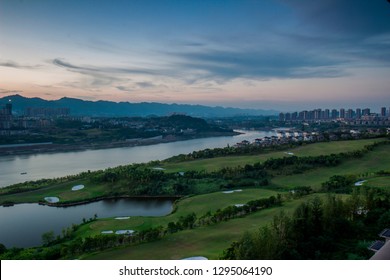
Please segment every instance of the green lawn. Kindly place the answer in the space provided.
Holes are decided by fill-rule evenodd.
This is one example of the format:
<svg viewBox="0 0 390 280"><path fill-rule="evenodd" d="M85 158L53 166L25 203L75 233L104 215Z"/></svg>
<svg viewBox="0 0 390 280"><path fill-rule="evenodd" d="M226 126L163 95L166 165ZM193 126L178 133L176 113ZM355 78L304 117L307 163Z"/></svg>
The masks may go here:
<svg viewBox="0 0 390 280"><path fill-rule="evenodd" d="M387 145L377 147L373 150L359 159L350 159L335 167L321 168L308 171L302 174L297 174L289 176L279 176L272 179L272 183L278 187L287 188L293 188L297 186L310 186L316 189L321 188L321 183L327 181L332 175L349 175L351 174L363 177L366 176L372 176L374 172L377 172L381 170L390 170L390 147ZM385 184L384 179L380 180L378 179L381 183Z"/></svg>
<svg viewBox="0 0 390 280"><path fill-rule="evenodd" d="M117 230L124 229L141 230L161 225L165 226L170 222L177 222L180 216L185 216L194 212L199 217L200 217L209 211L214 212L218 209L237 204L243 204L249 201L262 198L267 198L273 195L276 196L277 192L261 189L245 189L240 192L228 193L218 192L207 194L194 196L185 198L177 202L177 207L175 212L169 215L162 217L132 217L127 220L117 220L113 218L100 219L92 223L83 226L77 234L84 237L96 234L100 234L102 230Z"/></svg>
<svg viewBox="0 0 390 280"><path fill-rule="evenodd" d="M234 219L214 225L196 228L191 230L187 230L169 235L160 240L132 246L113 249L90 255L84 256L85 259L136 259L140 260L167 259L180 259L192 256L204 256L210 259L218 259L224 249L228 248L233 241L237 241L245 231L253 231L264 225L269 224L272 220L274 215L278 214L282 209L287 214L291 213L301 202L313 197L309 196L293 201L287 202L281 207L277 207L266 209L244 217Z"/></svg>
<svg viewBox="0 0 390 280"><path fill-rule="evenodd" d="M100 185L92 184L87 179L81 180L75 180L70 182L55 184L55 185L32 191L14 194L4 195L0 195L0 203L7 201L11 201L15 203L30 203L37 202L44 199L44 197L51 196L59 197L60 201L68 201L77 200L88 199L103 195L108 189L105 185L101 184ZM85 188L81 190L75 191L71 191L72 187L81 184L85 186Z"/></svg>
<svg viewBox="0 0 390 280"><path fill-rule="evenodd" d="M192 170L201 171L201 170L212 171L227 167L243 166L246 164L253 164L257 162L263 162L268 159L273 158L279 158L288 156L287 152L292 153L297 156L311 156L328 155L334 153L348 152L360 149L367 145L382 141L385 139L383 137L378 139L371 139L355 140L331 142L325 142L308 144L284 151L268 152L263 154L246 156L231 156L196 160L173 163L166 162L158 166L164 168L168 172L176 172Z"/></svg>
<svg viewBox="0 0 390 280"><path fill-rule="evenodd" d="M363 183L364 186L377 187L381 188L390 189L390 176L380 176L376 177L367 178L366 181L366 182Z"/></svg>

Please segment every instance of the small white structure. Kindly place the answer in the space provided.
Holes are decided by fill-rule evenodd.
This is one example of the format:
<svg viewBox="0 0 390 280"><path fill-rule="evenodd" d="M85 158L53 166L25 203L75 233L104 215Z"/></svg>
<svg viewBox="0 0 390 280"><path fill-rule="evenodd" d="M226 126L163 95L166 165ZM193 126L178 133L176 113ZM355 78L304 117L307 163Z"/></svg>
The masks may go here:
<svg viewBox="0 0 390 280"><path fill-rule="evenodd" d="M237 208L242 207L246 204L235 204L235 207L239 207Z"/></svg>
<svg viewBox="0 0 390 280"><path fill-rule="evenodd" d="M183 260L208 260L208 258L201 256L192 256L194 257L190 257L182 259Z"/></svg>
<svg viewBox="0 0 390 280"><path fill-rule="evenodd" d="M232 191L224 191L221 193L228 194L234 193L233 189Z"/></svg>
<svg viewBox="0 0 390 280"><path fill-rule="evenodd" d="M239 189L235 190L224 191L221 193L230 194L236 192L242 192L242 189Z"/></svg>
<svg viewBox="0 0 390 280"><path fill-rule="evenodd" d="M131 235L136 231L132 230L118 230L114 233L116 234L121 235Z"/></svg>
<svg viewBox="0 0 390 280"><path fill-rule="evenodd" d="M160 167L155 167L151 169L156 170L161 170L159 171L166 170L164 168Z"/></svg>
<svg viewBox="0 0 390 280"><path fill-rule="evenodd" d="M72 187L72 191L77 191L82 189L86 186L82 185L77 185Z"/></svg>
<svg viewBox="0 0 390 280"><path fill-rule="evenodd" d="M55 203L59 202L60 199L57 197L45 197L44 200L50 203Z"/></svg>
<svg viewBox="0 0 390 280"><path fill-rule="evenodd" d="M117 217L114 219L119 220L125 220L131 218L128 216L124 216L122 217Z"/></svg>
<svg viewBox="0 0 390 280"><path fill-rule="evenodd" d="M362 180L357 182L353 185L358 186L362 186L366 181L367 180Z"/></svg>

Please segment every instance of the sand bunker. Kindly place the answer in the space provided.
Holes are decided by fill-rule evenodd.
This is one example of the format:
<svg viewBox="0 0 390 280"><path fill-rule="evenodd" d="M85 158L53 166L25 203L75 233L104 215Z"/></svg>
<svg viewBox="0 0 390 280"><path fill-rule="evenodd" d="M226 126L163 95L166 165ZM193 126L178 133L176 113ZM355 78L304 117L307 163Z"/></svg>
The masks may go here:
<svg viewBox="0 0 390 280"><path fill-rule="evenodd" d="M45 197L44 200L50 203L55 203L59 202L59 198L57 197Z"/></svg>
<svg viewBox="0 0 390 280"><path fill-rule="evenodd" d="M246 204L235 204L235 207L242 207Z"/></svg>
<svg viewBox="0 0 390 280"><path fill-rule="evenodd" d="M292 155L294 155L294 153L290 152L285 152L285 154Z"/></svg>
<svg viewBox="0 0 390 280"><path fill-rule="evenodd" d="M367 180L362 180L357 182L353 185L358 186L362 186L366 181Z"/></svg>
<svg viewBox="0 0 390 280"><path fill-rule="evenodd" d="M160 167L155 167L151 169L155 170L166 170L164 168Z"/></svg>
<svg viewBox="0 0 390 280"><path fill-rule="evenodd" d="M113 231L111 230L107 230L105 231L101 231L102 234L113 234Z"/></svg>
<svg viewBox="0 0 390 280"><path fill-rule="evenodd" d="M190 257L182 259L183 260L208 260L208 258L201 256L192 256L194 257Z"/></svg>
<svg viewBox="0 0 390 280"><path fill-rule="evenodd" d="M114 219L119 220L125 220L131 218L127 216L125 217L126 216L122 217L117 217Z"/></svg>
<svg viewBox="0 0 390 280"><path fill-rule="evenodd" d="M222 193L226 194L230 194L236 192L242 192L242 189L239 189L235 190L223 191Z"/></svg>
<svg viewBox="0 0 390 280"><path fill-rule="evenodd" d="M72 191L77 191L82 189L86 186L82 185L77 185L72 187Z"/></svg>
<svg viewBox="0 0 390 280"><path fill-rule="evenodd" d="M132 230L117 230L115 233L115 234L122 235L122 234L131 235L136 231Z"/></svg>

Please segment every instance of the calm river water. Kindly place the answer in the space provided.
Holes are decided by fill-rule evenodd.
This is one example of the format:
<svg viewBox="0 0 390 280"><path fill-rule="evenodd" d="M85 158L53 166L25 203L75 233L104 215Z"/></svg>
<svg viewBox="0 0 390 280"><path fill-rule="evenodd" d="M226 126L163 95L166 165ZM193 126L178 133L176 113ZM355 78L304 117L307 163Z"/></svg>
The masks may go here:
<svg viewBox="0 0 390 280"><path fill-rule="evenodd" d="M264 132L245 131L245 134L235 136L206 138L145 146L60 153L0 157L0 188L13 184L30 180L59 177L78 173L89 170L97 170L126 164L147 162L153 160L161 160L179 154L185 154L198 150L209 148L224 147L246 140L251 141L257 138L275 135L274 131ZM53 230L56 235L60 234L63 228L69 227L72 223L79 224L83 218L91 218L96 213L99 218L121 216L160 216L167 215L172 210L172 200L123 200L107 200L66 208L47 207L36 204L22 204L11 207L0 207L0 242L9 247L26 247L37 246L41 244L41 237L43 233Z"/></svg>
<svg viewBox="0 0 390 280"><path fill-rule="evenodd" d="M82 151L72 152L9 156L0 156L0 187L4 187L12 184L45 178L54 178L78 173L89 170L91 171L133 163L142 163L154 160L162 160L178 154L186 154L198 150L209 148L225 147L228 145L233 145L244 140L250 141L260 137L275 135L275 132L254 132L250 131L240 135L234 136L205 138L145 146Z"/></svg>

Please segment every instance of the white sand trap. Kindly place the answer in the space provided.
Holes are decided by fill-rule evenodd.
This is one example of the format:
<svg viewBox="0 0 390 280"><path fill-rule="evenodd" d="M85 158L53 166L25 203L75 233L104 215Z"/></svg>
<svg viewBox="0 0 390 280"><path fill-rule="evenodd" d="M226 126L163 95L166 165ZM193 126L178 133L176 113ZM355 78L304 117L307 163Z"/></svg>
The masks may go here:
<svg viewBox="0 0 390 280"><path fill-rule="evenodd" d="M59 202L60 199L57 197L47 197L43 198L46 199L44 200L50 203L55 203Z"/></svg>
<svg viewBox="0 0 390 280"><path fill-rule="evenodd" d="M82 189L86 186L82 185L77 185L72 187L72 191L77 191Z"/></svg>
<svg viewBox="0 0 390 280"><path fill-rule="evenodd" d="M362 180L357 182L353 185L357 186L361 186L368 180Z"/></svg>
<svg viewBox="0 0 390 280"><path fill-rule="evenodd" d="M235 204L235 207L242 207L246 204Z"/></svg>
<svg viewBox="0 0 390 280"><path fill-rule="evenodd" d="M101 231L101 234L113 234L113 231L111 230L107 230L105 231Z"/></svg>
<svg viewBox="0 0 390 280"><path fill-rule="evenodd" d="M136 231L132 230L117 230L115 233L115 234L122 235L122 234L131 235Z"/></svg>
<svg viewBox="0 0 390 280"><path fill-rule="evenodd" d="M235 190L224 191L221 193L230 194L236 192L241 192L244 190L240 189Z"/></svg>
<svg viewBox="0 0 390 280"><path fill-rule="evenodd" d="M294 153L290 152L284 152L289 155L294 155Z"/></svg>
<svg viewBox="0 0 390 280"><path fill-rule="evenodd" d="M234 193L234 191L224 191L221 193L228 194Z"/></svg>
<svg viewBox="0 0 390 280"><path fill-rule="evenodd" d="M183 260L208 260L208 258L201 256L192 256L194 257L190 257L182 259Z"/></svg>
<svg viewBox="0 0 390 280"><path fill-rule="evenodd" d="M166 170L164 168L160 167L155 167L151 169L155 170Z"/></svg>
<svg viewBox="0 0 390 280"><path fill-rule="evenodd" d="M114 219L119 220L125 220L131 218L128 216L124 216L122 217L117 217Z"/></svg>

